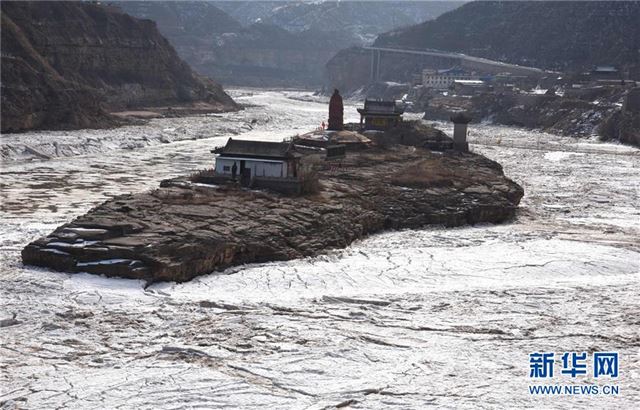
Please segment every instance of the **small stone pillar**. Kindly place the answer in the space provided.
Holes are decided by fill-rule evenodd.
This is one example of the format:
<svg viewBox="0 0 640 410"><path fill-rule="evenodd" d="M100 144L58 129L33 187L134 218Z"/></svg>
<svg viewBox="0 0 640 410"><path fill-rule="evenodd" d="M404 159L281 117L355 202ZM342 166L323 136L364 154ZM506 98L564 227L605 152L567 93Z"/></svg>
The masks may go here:
<svg viewBox="0 0 640 410"><path fill-rule="evenodd" d="M640 113L640 87L636 87L629 90L626 95L624 99L623 106L623 111L631 113Z"/></svg>
<svg viewBox="0 0 640 410"><path fill-rule="evenodd" d="M453 137L454 143L454 149L458 151L464 152L468 152L467 131L468 124L473 119L469 115L463 112L460 112L455 114L450 117L451 120L454 124L454 133Z"/></svg>

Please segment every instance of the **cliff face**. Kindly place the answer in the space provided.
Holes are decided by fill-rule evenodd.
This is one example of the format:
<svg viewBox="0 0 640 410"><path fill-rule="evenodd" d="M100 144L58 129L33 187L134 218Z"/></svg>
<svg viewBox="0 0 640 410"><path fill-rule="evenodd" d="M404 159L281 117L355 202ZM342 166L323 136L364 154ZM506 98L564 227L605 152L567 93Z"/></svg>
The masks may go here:
<svg viewBox="0 0 640 410"><path fill-rule="evenodd" d="M617 140L621 142L634 145L640 147L640 88L633 88L625 95L622 109L615 112L602 123L599 128L599 132L604 140Z"/></svg>
<svg viewBox="0 0 640 410"><path fill-rule="evenodd" d="M379 81L390 82L407 83L425 67L442 68L449 68L454 64L451 60L425 57L420 55L383 53L378 63L372 67L373 55L371 51L361 47L352 47L338 51L325 65L325 72L326 88L330 90L337 88L347 94L372 84L372 69L376 71Z"/></svg>
<svg viewBox="0 0 640 410"><path fill-rule="evenodd" d="M434 20L380 35L374 44L381 46L394 46L414 48L431 48L464 53L513 63L563 71L588 69L597 64L627 66L630 71L639 64L640 30L640 2L624 1L611 2L607 1L556 2L520 1L500 2L479 1L469 3Z"/></svg>
<svg viewBox="0 0 640 410"><path fill-rule="evenodd" d="M532 95L528 94L512 95L503 95L492 93L488 93L470 97L448 96L436 96L420 103L425 112L425 119L436 120L448 120L452 112L463 110L469 112L473 119L478 122L486 120L499 124L536 129L541 129L547 132L568 135L576 137L587 137L597 133L598 126L604 119L617 110L613 103L607 103L604 98L599 104L594 104L590 101L553 95Z"/></svg>
<svg viewBox="0 0 640 410"><path fill-rule="evenodd" d="M198 78L178 56L166 39L160 35L152 21L139 20L110 8L79 2L2 2L2 132L34 128L75 128L89 126L104 126L113 123L105 111L136 107L191 103L197 101L211 104L211 110L223 111L236 108L235 104L219 85L209 80Z"/></svg>
<svg viewBox="0 0 640 410"><path fill-rule="evenodd" d="M326 64L326 77L328 81L328 90L335 88L340 90L344 93L350 92L369 83L371 76L371 52L359 47L353 47L339 51Z"/></svg>
<svg viewBox="0 0 640 410"><path fill-rule="evenodd" d="M457 6L456 2L399 2L395 1L367 2L279 2L260 1L208 2L174 2L154 1L150 2L115 2L117 6L131 15L156 21L159 29L172 43L180 55L199 73L212 76L226 84L253 86L316 87L324 83L324 65L340 49L373 41L376 35L392 28L413 24L426 18L431 18Z"/></svg>
<svg viewBox="0 0 640 410"><path fill-rule="evenodd" d="M7 3L2 2L2 73L1 120L3 133L35 128L52 128L59 124L65 124L71 128L82 128L89 127L93 124L111 125L113 121L101 107L99 96L95 90L76 82L64 79L33 47L23 32L4 12Z"/></svg>
<svg viewBox="0 0 640 410"><path fill-rule="evenodd" d="M117 2L116 5L124 11L136 17L148 18L157 22L159 30L170 40L182 58L189 62L196 71L204 75L213 76L226 84L253 86L309 86L322 84L324 65L329 58L342 47L359 41L350 35L312 29L294 33L274 24L256 23L244 27L230 16L210 3L196 2Z"/></svg>
<svg viewBox="0 0 640 410"><path fill-rule="evenodd" d="M215 53L219 45L219 40L225 37L224 33L236 33L242 29L242 25L226 13L216 7L210 2L142 1L119 1L111 3L124 12L137 18L147 19L156 22L158 29L171 43L179 55L193 67L195 71L203 75L212 76L228 85L228 78L221 78L219 67L213 67Z"/></svg>
<svg viewBox="0 0 640 410"><path fill-rule="evenodd" d="M274 25L256 23L230 35L221 36L212 52L202 54L203 60L200 65L217 72L219 77L229 84L256 86L317 86L321 84L325 63L345 44L350 44L348 39L341 38L338 34L318 31L307 31L299 33L292 33Z"/></svg>
<svg viewBox="0 0 640 410"><path fill-rule="evenodd" d="M499 124L523 127L576 137L600 136L602 140L614 140L631 145L640 146L640 87L627 90L599 88L590 93L585 93L581 98L577 96L487 93L470 97L464 96L422 95L416 102L416 109L425 112L424 118L430 120L439 120L448 121L452 112L467 111L477 123L484 120ZM620 109L620 101L624 102Z"/></svg>

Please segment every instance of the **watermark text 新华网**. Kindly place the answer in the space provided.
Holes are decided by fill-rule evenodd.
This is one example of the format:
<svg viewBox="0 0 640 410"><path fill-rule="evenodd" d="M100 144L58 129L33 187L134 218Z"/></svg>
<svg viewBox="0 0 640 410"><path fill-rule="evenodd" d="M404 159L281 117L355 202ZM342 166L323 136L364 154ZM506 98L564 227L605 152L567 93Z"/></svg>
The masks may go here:
<svg viewBox="0 0 640 410"><path fill-rule="evenodd" d="M574 380L581 377L591 377L598 382L607 381L607 384L535 384L529 385L529 393L533 395L618 395L620 391L619 386L613 382L619 377L619 356L617 352L595 352L590 356L585 352L565 352L560 355L560 360L556 360L556 354L552 352L534 352L529 355L529 378L541 381L559 380L556 377L566 380ZM559 367L559 375L557 371Z"/></svg>

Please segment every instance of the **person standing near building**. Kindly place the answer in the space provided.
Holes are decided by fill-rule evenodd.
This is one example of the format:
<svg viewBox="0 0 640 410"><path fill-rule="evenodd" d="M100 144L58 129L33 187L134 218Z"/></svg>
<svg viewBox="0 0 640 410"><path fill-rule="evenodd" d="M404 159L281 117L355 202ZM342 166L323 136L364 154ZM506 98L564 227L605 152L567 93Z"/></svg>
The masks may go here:
<svg viewBox="0 0 640 410"><path fill-rule="evenodd" d="M232 167L231 169L232 175L232 179L235 180L236 178L237 172L237 168L238 170L236 163L234 162Z"/></svg>

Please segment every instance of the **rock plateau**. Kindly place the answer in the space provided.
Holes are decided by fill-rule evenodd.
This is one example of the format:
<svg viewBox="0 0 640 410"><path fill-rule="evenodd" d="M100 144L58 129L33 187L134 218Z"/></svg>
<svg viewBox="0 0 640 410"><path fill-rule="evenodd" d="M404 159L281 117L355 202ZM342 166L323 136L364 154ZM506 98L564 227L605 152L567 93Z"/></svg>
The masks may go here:
<svg viewBox="0 0 640 410"><path fill-rule="evenodd" d="M503 222L513 217L523 193L522 188L504 176L500 165L482 156L470 153L434 153L423 148L395 145L388 148L374 148L350 154L338 164L319 171L320 190L315 194L299 197L289 197L265 191L246 190L232 185L210 186L185 182L144 193L120 196L105 202L73 221L60 227L48 236L26 246L22 252L23 263L68 272L86 272L154 281L184 281L235 265L291 259L317 255L333 248L344 248L353 241L383 230L419 228L431 224L458 226L466 224Z"/></svg>

